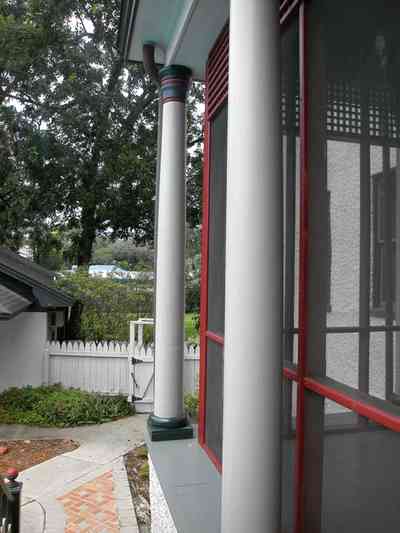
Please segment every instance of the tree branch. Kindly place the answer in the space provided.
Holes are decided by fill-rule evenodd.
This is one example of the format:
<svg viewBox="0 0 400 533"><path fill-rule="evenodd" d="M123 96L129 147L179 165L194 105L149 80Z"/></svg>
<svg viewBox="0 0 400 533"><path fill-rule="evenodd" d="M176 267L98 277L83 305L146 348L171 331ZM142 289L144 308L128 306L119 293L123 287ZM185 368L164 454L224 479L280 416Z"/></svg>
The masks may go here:
<svg viewBox="0 0 400 533"><path fill-rule="evenodd" d="M194 146L203 142L204 140L204 135L202 134L197 137L193 139L189 142L188 143L188 148L190 148Z"/></svg>

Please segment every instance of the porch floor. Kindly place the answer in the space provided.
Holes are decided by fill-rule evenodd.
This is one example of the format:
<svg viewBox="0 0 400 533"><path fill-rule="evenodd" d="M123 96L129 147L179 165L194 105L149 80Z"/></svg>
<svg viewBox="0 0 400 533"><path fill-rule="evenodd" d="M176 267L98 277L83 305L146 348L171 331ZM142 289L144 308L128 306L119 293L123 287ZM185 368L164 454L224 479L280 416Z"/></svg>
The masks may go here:
<svg viewBox="0 0 400 533"><path fill-rule="evenodd" d="M385 531L398 531L400 523L400 506L396 495L400 476L400 463L398 459L400 448L400 435L374 426L361 431L348 427L355 417L349 416L346 424L337 424L339 417L333 416L335 429L330 428L324 435L324 452L322 482L322 533L377 533L383 527ZM197 441L197 437L191 440L159 442L148 442L150 455L156 471L178 533L220 533L221 477ZM283 511L282 532L287 533L293 531L293 511L294 439L285 440L283 446Z"/></svg>
<svg viewBox="0 0 400 533"><path fill-rule="evenodd" d="M194 439L159 442L152 442L146 437L152 462L156 471L178 533L220 533L221 479L220 475L198 443L196 434Z"/></svg>

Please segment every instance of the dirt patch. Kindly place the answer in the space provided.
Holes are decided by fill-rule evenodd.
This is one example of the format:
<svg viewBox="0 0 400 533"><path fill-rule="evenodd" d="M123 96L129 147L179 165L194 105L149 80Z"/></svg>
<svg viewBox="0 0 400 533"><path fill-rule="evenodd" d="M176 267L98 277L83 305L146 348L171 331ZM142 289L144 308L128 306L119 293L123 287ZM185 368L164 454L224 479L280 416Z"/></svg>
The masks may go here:
<svg viewBox="0 0 400 533"><path fill-rule="evenodd" d="M151 526L150 500L149 491L149 468L147 450L146 445L142 445L129 452L124 458L133 502L139 527L140 533L145 533L150 532Z"/></svg>
<svg viewBox="0 0 400 533"><path fill-rule="evenodd" d="M0 448L8 448L8 452L0 455L0 474L4 475L9 468L15 468L20 472L24 470L61 454L74 450L80 446L76 442L69 440L55 439L57 440L22 440L10 441L0 440Z"/></svg>

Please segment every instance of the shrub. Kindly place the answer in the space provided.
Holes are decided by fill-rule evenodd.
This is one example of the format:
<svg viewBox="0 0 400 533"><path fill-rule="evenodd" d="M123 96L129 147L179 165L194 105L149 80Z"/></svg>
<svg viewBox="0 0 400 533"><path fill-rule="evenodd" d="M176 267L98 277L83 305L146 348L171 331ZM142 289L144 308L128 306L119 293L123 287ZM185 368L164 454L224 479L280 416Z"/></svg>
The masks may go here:
<svg viewBox="0 0 400 533"><path fill-rule="evenodd" d="M51 386L11 388L0 394L0 422L7 423L16 423L33 425L63 427L106 422L117 418L134 414L134 409L123 396L103 396L98 394L85 392L77 389L65 389L58 385Z"/></svg>
<svg viewBox="0 0 400 533"><path fill-rule="evenodd" d="M152 282L137 280L120 280L113 278L90 277L87 271L81 270L72 274L66 274L57 280L57 286L71 295L84 306L80 320L80 340L99 341L129 341L129 321L145 316L152 316L153 300Z"/></svg>
<svg viewBox="0 0 400 533"><path fill-rule="evenodd" d="M186 310L187 313L198 313L200 308L200 284L197 282L192 282L186 286L185 292Z"/></svg>
<svg viewBox="0 0 400 533"><path fill-rule="evenodd" d="M198 394L193 394L189 393L185 395L184 399L184 403L185 409L188 415L195 419L197 419L198 416L199 400Z"/></svg>

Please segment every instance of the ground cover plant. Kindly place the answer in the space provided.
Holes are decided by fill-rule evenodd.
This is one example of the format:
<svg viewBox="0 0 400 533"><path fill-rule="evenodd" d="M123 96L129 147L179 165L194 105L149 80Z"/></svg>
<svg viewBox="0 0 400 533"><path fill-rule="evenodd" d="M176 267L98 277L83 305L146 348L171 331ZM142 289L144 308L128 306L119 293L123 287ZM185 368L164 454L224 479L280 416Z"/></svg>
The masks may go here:
<svg viewBox="0 0 400 533"><path fill-rule="evenodd" d="M75 389L66 389L59 385L50 386L11 388L0 394L0 423L12 423L43 426L66 427L107 422L122 417L134 414L134 409L123 396L104 396Z"/></svg>

